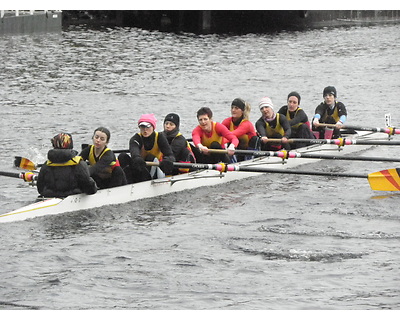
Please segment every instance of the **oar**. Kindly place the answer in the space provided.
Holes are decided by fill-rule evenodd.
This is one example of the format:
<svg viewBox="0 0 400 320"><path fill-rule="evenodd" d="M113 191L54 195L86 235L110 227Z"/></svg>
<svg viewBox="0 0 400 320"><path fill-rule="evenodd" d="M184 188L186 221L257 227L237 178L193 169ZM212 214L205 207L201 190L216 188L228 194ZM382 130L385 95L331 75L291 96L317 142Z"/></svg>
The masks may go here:
<svg viewBox="0 0 400 320"><path fill-rule="evenodd" d="M0 171L0 175L10 177L17 178L21 178L22 173L16 173L10 172Z"/></svg>
<svg viewBox="0 0 400 320"><path fill-rule="evenodd" d="M195 163L177 162L173 162L173 166L180 168L194 169L198 170L202 169L211 170L215 170L223 172L224 172L228 171L226 169L228 165L224 163L212 164ZM161 162L146 162L146 165L151 166L159 166Z"/></svg>
<svg viewBox="0 0 400 320"><path fill-rule="evenodd" d="M400 162L400 158L386 158L378 157L344 156L339 155L317 154L311 154L295 152L288 151L284 150L280 151L268 151L246 150L238 150L238 149L234 151L237 154L242 154L249 155L258 156L279 157L283 159L296 158L324 159L341 160L369 161L394 162ZM227 149L209 149L209 152L214 153L228 153Z"/></svg>
<svg viewBox="0 0 400 320"><path fill-rule="evenodd" d="M255 172L264 173L277 173L288 174L309 175L322 176L339 177L362 178L367 178L370 184L372 190L387 191L400 191L400 179L399 175L400 169L388 169L369 174L340 173L311 171L301 171L281 169L256 167L250 167L226 164L223 163L215 164L189 163L173 162L173 165L180 168L190 168L198 170L202 169L215 170L222 172L233 171ZM30 172L26 173L13 173L0 171L0 175L24 179L26 181L36 180L37 176ZM152 166L157 166L161 163L151 162L146 162L147 165Z"/></svg>
<svg viewBox="0 0 400 320"><path fill-rule="evenodd" d="M238 149L234 151L237 154L243 154L257 156L279 157L283 159L296 158L324 159L339 160L367 161L392 162L400 162L399 158L368 157L346 156L337 155L317 154L312 154L302 153L287 151L268 151L246 150L238 150ZM30 160L24 157L16 156L15 158L14 165L17 167L28 170L34 170L41 165L37 165ZM206 164L196 164L197 167L194 168L191 163L186 167L180 166L180 168L208 169L215 169ZM228 153L227 149L208 149L212 153ZM157 166L159 163L151 162L145 162L149 166ZM178 167L183 163L175 162L174 166Z"/></svg>
<svg viewBox="0 0 400 320"><path fill-rule="evenodd" d="M351 129L361 131L381 132L386 133L390 135L396 134L400 134L400 129L396 129L392 127L381 128L379 127L366 127L350 125L343 125L342 128L345 129ZM334 127L337 125L333 124L319 124L321 126L330 127Z"/></svg>
<svg viewBox="0 0 400 320"><path fill-rule="evenodd" d="M14 178L18 178L23 179L23 180L28 182L29 181L37 180L37 175L33 174L32 172L28 172L24 173L24 172L19 173L15 173L11 172L0 171L0 175Z"/></svg>
<svg viewBox="0 0 400 320"><path fill-rule="evenodd" d="M220 170L223 164L214 165L212 164L205 164L173 162L174 166L182 168L206 169ZM30 170L34 170L41 166L42 165L37 165L32 161L26 158L18 156L15 156L14 165L15 166L22 169ZM151 166L159 166L160 162L146 162L146 165ZM15 173L11 173L9 174L13 174Z"/></svg>
<svg viewBox="0 0 400 320"><path fill-rule="evenodd" d="M340 173L327 172L305 171L297 171L293 170L279 169L256 167L249 167L229 165L227 167L227 171L244 171L249 172L272 173L290 174L323 176L338 177L365 178L367 178L369 183L372 190L387 191L400 191L400 176L399 178L400 169L388 169L368 174Z"/></svg>
<svg viewBox="0 0 400 320"><path fill-rule="evenodd" d="M368 174L344 173L310 171L302 171L271 168L259 167L243 166L220 163L216 164L186 163L173 162L173 165L180 168L206 169L213 170L217 170L222 172L235 171L239 171L261 173L275 173L286 174L309 175L319 176L340 177L359 178L368 179L368 181L372 190L385 191L400 191L400 176L399 178L400 169L388 169ZM150 162L146 162L147 165L153 166L158 166L160 163Z"/></svg>
<svg viewBox="0 0 400 320"><path fill-rule="evenodd" d="M297 138L293 139L288 139L288 143L294 143L296 142L314 144L334 144L339 146L350 145L400 145L400 141L386 140L367 140L355 139L355 140L343 138L331 139L306 139ZM277 142L282 143L281 139L275 139L271 138L266 142Z"/></svg>
<svg viewBox="0 0 400 320"><path fill-rule="evenodd" d="M14 165L16 167L17 167L28 170L35 170L37 169L37 165L35 163L28 159L23 157L17 156L15 156Z"/></svg>

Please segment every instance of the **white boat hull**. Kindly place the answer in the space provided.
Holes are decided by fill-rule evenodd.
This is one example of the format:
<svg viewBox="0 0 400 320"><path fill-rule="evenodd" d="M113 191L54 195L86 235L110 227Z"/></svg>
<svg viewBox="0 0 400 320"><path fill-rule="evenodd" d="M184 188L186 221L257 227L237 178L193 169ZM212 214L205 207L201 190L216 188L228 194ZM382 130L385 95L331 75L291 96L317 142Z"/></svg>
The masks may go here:
<svg viewBox="0 0 400 320"><path fill-rule="evenodd" d="M155 197L176 192L225 183L262 174L253 172L243 172L237 171L224 173L213 170L201 170L198 171L165 178L117 187L108 189L99 190L96 194L92 195L81 194L69 196L65 199L55 198L37 202L13 211L0 215L0 223L18 221L49 215L84 210L110 205L120 204L147 198ZM240 166L252 166L274 168L293 168L305 164L321 161L320 159L298 158L285 160L275 157L262 157L242 162L241 161ZM323 153L335 154L339 152L339 147L335 145L313 145L297 150L298 152L317 153L323 150ZM352 153L368 149L371 146L365 145L352 145L341 148L340 154ZM382 133L367 134L369 139L382 139L387 138L387 135Z"/></svg>

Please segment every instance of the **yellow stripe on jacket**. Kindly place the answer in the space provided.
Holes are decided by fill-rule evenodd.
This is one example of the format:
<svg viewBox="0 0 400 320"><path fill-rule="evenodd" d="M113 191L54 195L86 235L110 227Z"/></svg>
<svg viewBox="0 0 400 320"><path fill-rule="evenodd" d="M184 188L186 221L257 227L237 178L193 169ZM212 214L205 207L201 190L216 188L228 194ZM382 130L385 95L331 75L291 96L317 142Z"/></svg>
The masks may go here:
<svg viewBox="0 0 400 320"><path fill-rule="evenodd" d="M83 160L81 156L76 156L74 157L68 161L63 163L54 163L49 160L47 160L46 165L49 166L71 166L79 164L80 161Z"/></svg>
<svg viewBox="0 0 400 320"><path fill-rule="evenodd" d="M268 137L272 136L276 133L278 133L282 135L283 136L285 132L284 133L284 129L281 125L279 119L280 121L280 114L278 113L276 113L276 121L277 123L275 128L272 128L268 122L265 122L266 126L266 130L267 134Z"/></svg>
<svg viewBox="0 0 400 320"><path fill-rule="evenodd" d="M290 117L290 112L288 108L286 115L286 119L289 121L293 119ZM297 128L301 126L301 125L305 123L302 122L300 122L297 124L290 127L295 128ZM299 106L296 110L293 118L296 116L299 110L302 110Z"/></svg>
<svg viewBox="0 0 400 320"><path fill-rule="evenodd" d="M149 150L145 150L144 145L142 146L141 153L142 158L144 159L149 155L151 155L158 159L160 162L162 159L162 157L163 155L158 145L158 132L155 132L155 138L153 147ZM139 135L141 135L140 132Z"/></svg>
<svg viewBox="0 0 400 320"><path fill-rule="evenodd" d="M96 146L92 145L89 153L88 160L91 167L97 163L95 155L95 147ZM115 161L111 161L109 165L110 167L110 172L112 171L117 164L117 162ZM105 153L110 150L109 148L105 148L101 153L98 158L99 161Z"/></svg>

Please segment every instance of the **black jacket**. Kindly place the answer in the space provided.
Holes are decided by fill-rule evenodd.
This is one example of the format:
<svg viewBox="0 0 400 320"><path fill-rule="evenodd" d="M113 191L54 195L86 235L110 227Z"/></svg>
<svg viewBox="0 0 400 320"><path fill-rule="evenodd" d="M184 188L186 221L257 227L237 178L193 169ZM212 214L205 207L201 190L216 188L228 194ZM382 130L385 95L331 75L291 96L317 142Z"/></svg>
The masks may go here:
<svg viewBox="0 0 400 320"><path fill-rule="evenodd" d="M144 137L137 133L130 140L129 144L129 148L132 159L134 159L141 156L141 150L143 146L145 150L151 150L155 143L155 139L156 135L154 131L149 137ZM175 161L175 158L171 148L164 134L159 133L157 143L159 148L163 155L163 160ZM153 159L144 159L149 161L153 161Z"/></svg>
<svg viewBox="0 0 400 320"><path fill-rule="evenodd" d="M318 105L315 111L315 114L319 114L321 117L319 121L320 123L324 123L335 124L343 114L347 116L347 110L345 106L342 102L335 101L335 107L331 110L329 107L326 103L322 102ZM336 109L338 110L338 119L333 119L333 114Z"/></svg>
<svg viewBox="0 0 400 320"><path fill-rule="evenodd" d="M300 123L305 123L308 121L308 117L307 115L303 109L299 107L296 111L291 112L289 111L290 116L290 120L288 120L289 123L292 127ZM280 108L278 112L279 113L286 117L288 110L288 106L286 105Z"/></svg>
<svg viewBox="0 0 400 320"><path fill-rule="evenodd" d="M46 197L66 197L73 194L85 193L88 194L93 194L97 192L97 188L96 184L89 174L89 170L85 161L80 161L75 165L65 165L77 155L76 151L69 149L53 149L48 152L48 159L51 163L60 165L51 166L49 162L43 164L39 173L37 183L37 188L40 195Z"/></svg>
<svg viewBox="0 0 400 320"><path fill-rule="evenodd" d="M257 132L261 137L266 136L269 138L281 138L280 134L275 135L271 136L268 137L266 127L266 123L263 117L260 117L256 122L255 126L257 131ZM284 131L284 137L289 138L291 134L291 127L288 121L285 116L281 115L280 117L279 115L279 120L280 124ZM277 117L269 123L272 129L275 129L277 125Z"/></svg>
<svg viewBox="0 0 400 320"><path fill-rule="evenodd" d="M165 132L167 131L162 132L166 137L168 142L170 145L176 161L183 161L185 162L194 160L190 158L190 152L188 148L188 143L186 139L182 134L178 135L180 133L179 129L171 132Z"/></svg>

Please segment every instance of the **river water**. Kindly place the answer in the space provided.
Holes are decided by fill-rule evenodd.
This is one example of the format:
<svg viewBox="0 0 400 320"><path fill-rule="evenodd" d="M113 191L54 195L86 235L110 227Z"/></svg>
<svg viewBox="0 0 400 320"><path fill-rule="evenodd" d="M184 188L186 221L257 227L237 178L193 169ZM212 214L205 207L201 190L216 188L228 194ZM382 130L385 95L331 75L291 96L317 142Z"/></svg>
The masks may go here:
<svg viewBox="0 0 400 320"><path fill-rule="evenodd" d="M268 174L238 182L105 208L0 225L0 309L164 309L323 310L340 309L345 310L400 309L400 232L399 193L370 191L368 182L358 179ZM344 102L349 111L348 124L384 127L384 114L391 113L393 126L400 125L398 106L400 82L400 25L388 25L246 35L237 36L174 34L130 28L91 30L75 27L58 34L4 36L0 38L0 52L2 59L1 83L0 170L18 172L12 165L14 156L25 156L38 163L44 160L53 135L61 131L72 132L77 150L81 143L89 142L94 128L101 125L111 129L111 148L126 148L141 113L156 113L159 129L165 115L170 112L180 113L182 131L188 138L196 124L196 111L203 106L211 107L217 122L230 115L230 101L239 96L254 105L251 117L253 122L260 116L256 106L261 97L269 95L278 108L286 103L286 95L296 89L302 96L301 104L310 117L322 98L323 87L336 85L339 100ZM4 177L0 179L2 213L34 201L37 194L35 189L16 179ZM396 163L333 161L326 160L310 165L306 169L368 173L396 166ZM361 155L399 157L399 147L374 147Z"/></svg>

